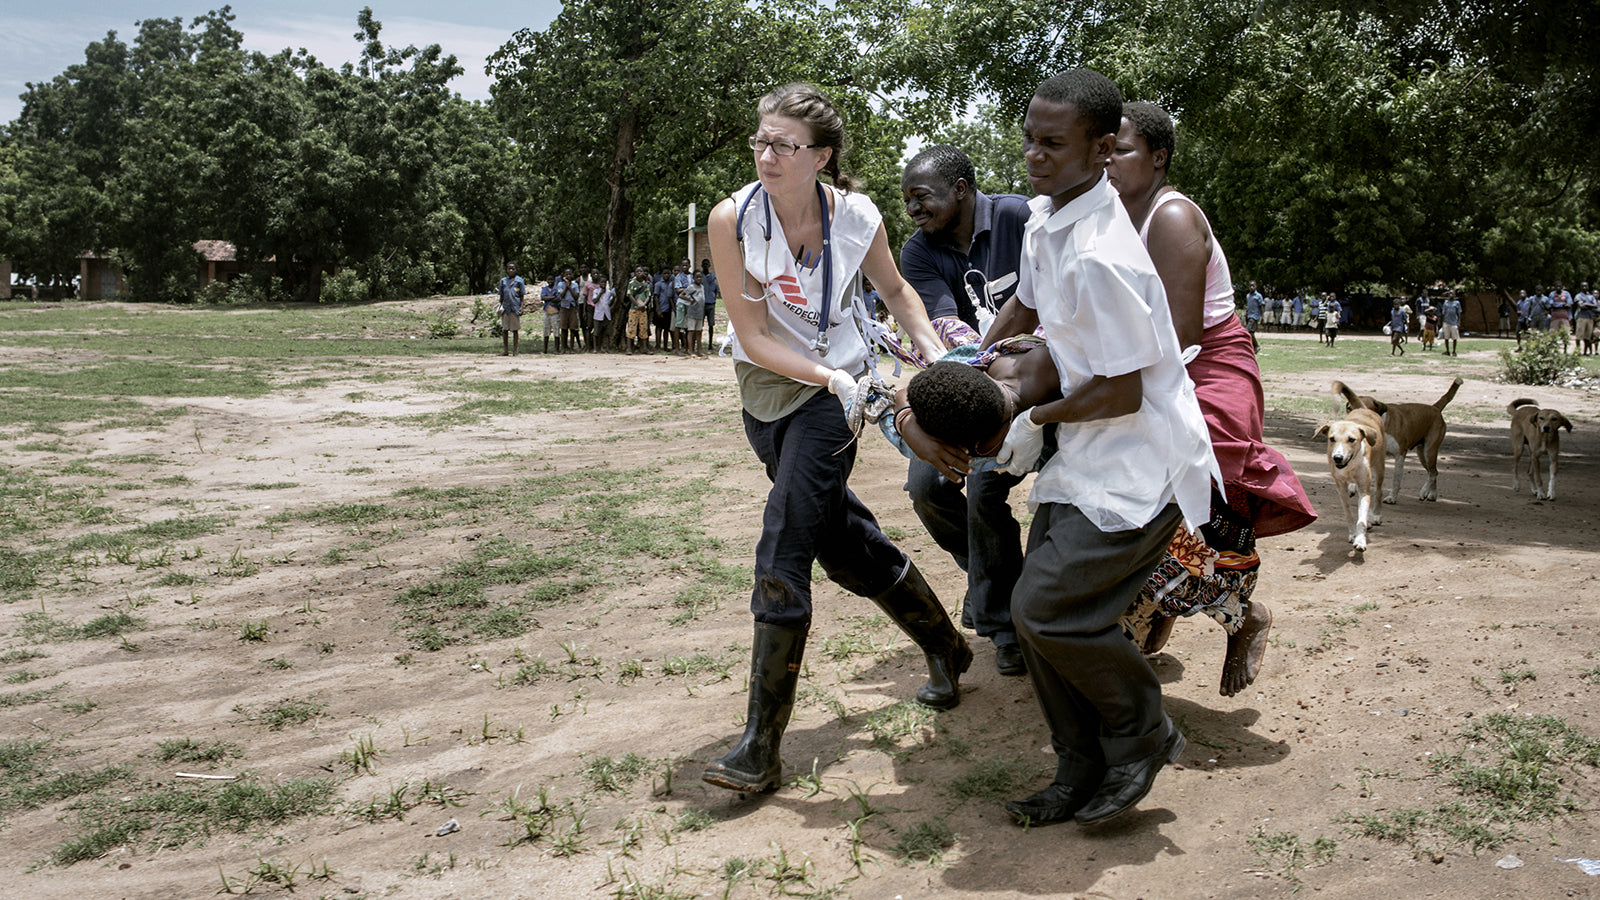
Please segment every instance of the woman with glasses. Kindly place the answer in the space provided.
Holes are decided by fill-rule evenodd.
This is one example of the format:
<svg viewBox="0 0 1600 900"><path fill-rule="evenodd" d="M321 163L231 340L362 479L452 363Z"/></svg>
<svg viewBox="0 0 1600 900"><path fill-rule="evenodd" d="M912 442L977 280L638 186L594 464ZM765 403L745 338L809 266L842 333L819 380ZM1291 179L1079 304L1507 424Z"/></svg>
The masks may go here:
<svg viewBox="0 0 1600 900"><path fill-rule="evenodd" d="M845 142L843 120L827 96L811 85L791 84L765 95L758 104L758 127L749 140L758 179L715 207L708 221L713 263L723 279L746 436L772 483L757 546L751 607L755 618L747 725L739 743L705 770L704 781L728 789L758 793L778 786L781 770L779 744L792 710L811 613L811 574L814 561L843 589L871 599L916 642L926 655L930 680L917 691L917 700L939 710L958 704L958 683L973 655L928 584L905 555L884 536L874 518L847 486L857 450L845 414L872 356L867 337L870 315L861 304L861 275L867 276L924 359L935 359L943 350L917 295L896 270L879 211L839 168Z"/></svg>

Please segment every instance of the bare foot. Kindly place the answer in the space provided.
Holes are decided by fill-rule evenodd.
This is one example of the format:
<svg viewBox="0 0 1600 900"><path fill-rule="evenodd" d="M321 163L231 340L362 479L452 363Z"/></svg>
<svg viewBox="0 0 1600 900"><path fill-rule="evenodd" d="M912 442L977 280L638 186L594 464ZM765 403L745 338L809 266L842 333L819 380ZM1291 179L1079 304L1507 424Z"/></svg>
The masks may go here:
<svg viewBox="0 0 1600 900"><path fill-rule="evenodd" d="M1261 601L1249 601L1243 624L1235 634L1229 635L1220 689L1221 696L1232 696L1252 684L1259 672L1266 648L1272 619L1270 609Z"/></svg>
<svg viewBox="0 0 1600 900"><path fill-rule="evenodd" d="M1160 652L1167 642L1171 634L1176 620L1172 617L1158 615L1153 622L1142 647L1142 653L1147 656L1152 656Z"/></svg>

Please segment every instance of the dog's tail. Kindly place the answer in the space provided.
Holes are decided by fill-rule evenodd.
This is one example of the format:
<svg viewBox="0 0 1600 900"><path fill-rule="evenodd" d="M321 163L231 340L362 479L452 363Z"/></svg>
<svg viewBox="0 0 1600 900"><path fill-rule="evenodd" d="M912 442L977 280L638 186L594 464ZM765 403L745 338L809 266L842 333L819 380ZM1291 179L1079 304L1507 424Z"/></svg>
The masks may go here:
<svg viewBox="0 0 1600 900"><path fill-rule="evenodd" d="M1512 401L1506 408L1507 414L1514 414L1519 407L1528 406L1538 407L1537 401L1527 398L1519 398Z"/></svg>
<svg viewBox="0 0 1600 900"><path fill-rule="evenodd" d="M1342 381L1334 380L1331 386L1333 392L1345 400L1347 411L1353 410L1362 406L1359 400L1352 390Z"/></svg>
<svg viewBox="0 0 1600 900"><path fill-rule="evenodd" d="M1463 383L1463 379L1457 375L1454 379L1449 389L1436 401L1432 404L1434 408L1442 413L1443 409L1453 400L1459 388Z"/></svg>

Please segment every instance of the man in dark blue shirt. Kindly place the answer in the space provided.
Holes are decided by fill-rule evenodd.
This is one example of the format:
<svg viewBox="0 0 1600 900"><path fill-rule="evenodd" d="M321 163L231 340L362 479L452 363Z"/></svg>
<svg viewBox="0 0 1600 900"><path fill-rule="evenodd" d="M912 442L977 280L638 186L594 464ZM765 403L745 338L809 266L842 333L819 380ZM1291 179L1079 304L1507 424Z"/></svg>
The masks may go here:
<svg viewBox="0 0 1600 900"><path fill-rule="evenodd" d="M902 178L902 191L906 212L919 228L901 249L901 273L920 295L930 319L949 345L953 331L966 332L947 320L958 319L980 335L1015 290L1024 226L1030 213L1025 198L1015 195L988 196L977 190L973 164L958 148L938 145L926 148L910 161ZM910 461L906 486L917 515L939 546L950 553L969 577L962 621L995 644L997 669L1008 676L1026 672L1010 613L1011 594L1022 565L1020 527L1011 511L1007 495L1023 479L1000 471L972 473L962 483L952 482L925 459L938 453L934 441L918 428L913 414L898 416L903 436L921 458Z"/></svg>

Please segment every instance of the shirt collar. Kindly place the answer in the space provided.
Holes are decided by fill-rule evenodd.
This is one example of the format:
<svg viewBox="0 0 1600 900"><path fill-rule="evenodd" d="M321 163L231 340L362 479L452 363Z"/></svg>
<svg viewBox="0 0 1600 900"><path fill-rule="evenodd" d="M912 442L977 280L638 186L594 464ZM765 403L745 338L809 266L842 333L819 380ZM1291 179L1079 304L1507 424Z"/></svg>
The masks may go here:
<svg viewBox="0 0 1600 900"><path fill-rule="evenodd" d="M975 206L973 238L975 244L977 236L990 230L992 226L994 199L990 196L980 191L975 191Z"/></svg>
<svg viewBox="0 0 1600 900"><path fill-rule="evenodd" d="M1037 222L1047 232L1060 231L1074 224L1099 208L1112 202L1117 195L1110 185L1106 174L1103 172L1094 186L1069 202L1059 210L1051 212L1052 199L1046 195L1037 196L1028 202L1032 213L1030 224Z"/></svg>

